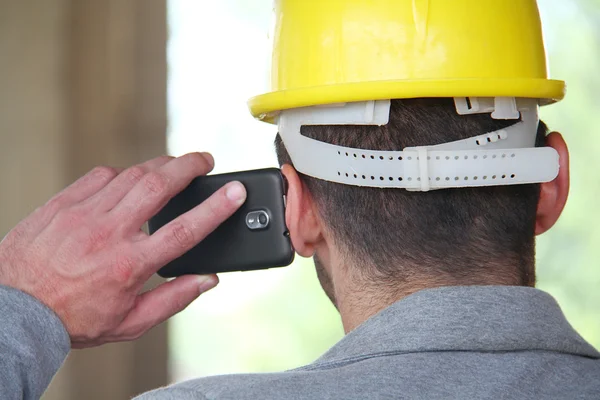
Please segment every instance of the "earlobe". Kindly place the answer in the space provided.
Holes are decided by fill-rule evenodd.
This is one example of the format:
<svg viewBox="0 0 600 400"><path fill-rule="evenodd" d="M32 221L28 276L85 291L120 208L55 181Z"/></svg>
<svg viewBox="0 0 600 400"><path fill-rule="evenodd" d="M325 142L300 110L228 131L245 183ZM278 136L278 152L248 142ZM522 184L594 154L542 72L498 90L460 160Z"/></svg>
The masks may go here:
<svg viewBox="0 0 600 400"><path fill-rule="evenodd" d="M536 235L541 235L554 226L558 220L566 204L568 196L570 183L569 170L569 154L567 146L561 134L557 132L552 132L546 139L546 145L553 148L558 152L560 159L560 168L559 175L553 181L541 184L540 197L537 210L535 231Z"/></svg>
<svg viewBox="0 0 600 400"><path fill-rule="evenodd" d="M286 215L286 223L289 231L293 246L297 254L303 257L310 257L314 255L316 246L321 238L321 229L320 222L315 212L312 198L306 189L297 172L291 165L285 164L282 168L282 172L286 179L288 185Z"/></svg>

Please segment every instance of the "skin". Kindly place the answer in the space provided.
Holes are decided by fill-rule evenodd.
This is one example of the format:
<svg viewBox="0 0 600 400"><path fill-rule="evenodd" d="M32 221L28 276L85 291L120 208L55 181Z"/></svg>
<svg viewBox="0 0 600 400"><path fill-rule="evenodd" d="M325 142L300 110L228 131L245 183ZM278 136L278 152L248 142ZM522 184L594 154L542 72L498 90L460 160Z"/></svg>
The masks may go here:
<svg viewBox="0 0 600 400"><path fill-rule="evenodd" d="M246 199L245 188L238 182L229 183L206 201L150 236L140 228L173 197L182 190L196 177L210 172L215 164L212 156L205 153L192 153L179 158L160 157L122 171L107 167L96 168L57 195L17 225L0 243L0 284L21 290L35 297L52 309L61 320L70 336L73 348L94 347L105 343L132 340L182 310L202 293L217 285L217 276L185 276L162 284L150 291L142 292L143 286L160 268L192 248L237 210ZM391 293L373 284L347 256L347 251L339 247L319 214L315 203L293 167L284 164L282 170L288 181L286 220L296 252L303 257L314 257L321 286L340 312L345 331L349 332L373 315L394 302L419 290L456 283L433 277L423 276L401 284ZM556 223L565 205L569 189L569 157L567 147L561 135L555 132L547 137L547 145L557 150L560 156L560 174L554 181L542 184L536 222L536 234L543 234Z"/></svg>
<svg viewBox="0 0 600 400"><path fill-rule="evenodd" d="M383 309L406 296L423 289L458 284L454 281L447 281L437 276L420 276L409 282L402 282L391 292L389 288L383 289L370 282L368 278L358 272L362 269L347 258L346 252L337 245L329 229L320 216L316 204L294 168L289 165L284 165L282 170L288 182L286 220L294 248L299 255L305 257L314 257L318 277L325 292L340 312L345 332L350 332L369 318ZM551 182L541 184L541 191L537 211L535 233L541 235L554 226L563 211L569 193L569 155L567 146L560 133L554 132L547 137L546 145L555 149L560 157L560 171L558 177ZM497 281L490 281L482 284L507 284ZM496 263L503 261L495 259Z"/></svg>
<svg viewBox="0 0 600 400"><path fill-rule="evenodd" d="M142 231L142 226L174 196L188 185L195 177L206 174L212 170L215 162L210 154L192 153L179 158L160 157L122 171L107 167L96 168L61 192L17 225L0 243L0 284L19 289L35 297L52 309L61 320L70 336L73 348L85 348L112 342L132 340L182 310L201 294L217 285L217 276L185 276L162 284L152 290L142 293L142 287L161 267L183 254L198 243L238 209L246 198L245 188L238 182L229 183L202 204L168 224L151 236Z"/></svg>

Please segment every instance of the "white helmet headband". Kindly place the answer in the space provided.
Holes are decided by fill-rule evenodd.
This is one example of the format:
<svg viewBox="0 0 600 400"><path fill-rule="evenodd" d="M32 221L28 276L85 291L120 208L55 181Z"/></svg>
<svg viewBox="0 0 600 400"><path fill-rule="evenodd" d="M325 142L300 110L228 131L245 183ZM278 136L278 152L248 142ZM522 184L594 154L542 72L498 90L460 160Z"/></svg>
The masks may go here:
<svg viewBox="0 0 600 400"><path fill-rule="evenodd" d="M455 102L458 114L491 113L494 119L517 119L521 116L521 121L505 129L462 140L431 146L408 147L400 151L376 151L351 148L329 144L306 137L301 134L301 127L310 125L386 125L389 121L391 100L361 102L299 108L282 111L278 119L279 132L295 167L299 172L315 178L348 185L387 188L402 188L412 191L427 191L435 189L508 185L548 182L556 178L559 170L559 155L554 149L548 147L534 148L539 120L537 99L494 98L456 98Z"/></svg>

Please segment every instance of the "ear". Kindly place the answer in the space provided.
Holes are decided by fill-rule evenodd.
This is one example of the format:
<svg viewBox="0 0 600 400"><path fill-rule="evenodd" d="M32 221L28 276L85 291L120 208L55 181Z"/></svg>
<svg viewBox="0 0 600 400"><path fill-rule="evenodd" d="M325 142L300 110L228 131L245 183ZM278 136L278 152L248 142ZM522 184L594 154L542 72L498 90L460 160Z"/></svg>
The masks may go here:
<svg viewBox="0 0 600 400"><path fill-rule="evenodd" d="M287 191L286 222L295 251L302 257L310 257L314 255L316 246L319 242L323 240L321 222L317 214L315 205L311 196L306 187L301 180L296 170L290 165L287 164L282 166L282 172L287 181L288 190Z"/></svg>
<svg viewBox="0 0 600 400"><path fill-rule="evenodd" d="M546 146L552 147L558 152L560 159L560 169L559 174L555 180L541 184L540 198L538 204L536 219L536 235L541 235L554 226L561 214L565 206L568 196L570 183L569 170L569 154L567 146L561 134L557 132L552 132L546 139Z"/></svg>

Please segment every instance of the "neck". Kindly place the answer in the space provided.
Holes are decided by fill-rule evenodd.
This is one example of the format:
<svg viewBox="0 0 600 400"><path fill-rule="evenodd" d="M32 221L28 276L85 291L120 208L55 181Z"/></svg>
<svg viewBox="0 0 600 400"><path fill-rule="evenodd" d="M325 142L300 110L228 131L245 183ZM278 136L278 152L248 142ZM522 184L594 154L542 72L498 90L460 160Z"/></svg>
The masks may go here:
<svg viewBox="0 0 600 400"><path fill-rule="evenodd" d="M399 285L402 287L395 287L393 291L390 291L390 287L386 287L375 285L364 285L366 283L354 282L334 283L336 306L340 314L345 333L349 333L368 319L394 303L420 290L447 285L420 285L416 284L412 285Z"/></svg>
<svg viewBox="0 0 600 400"><path fill-rule="evenodd" d="M535 286L535 261L531 260L510 258L508 255L501 260L491 260L486 263L487 268L475 268L469 265L461 266L464 270L480 271L479 275L474 273L467 277L463 276L459 278L444 272L439 268L427 268L423 265L398 265L398 271L404 271L403 277L378 277L367 272L375 270L373 266L356 265L347 259L348 252L342 252L323 241L317 249L314 259L318 277L323 288L340 313L345 333L352 331L368 319L394 303L421 290L450 286L488 286L492 285L515 286ZM428 274L422 272L429 270Z"/></svg>
<svg viewBox="0 0 600 400"><path fill-rule="evenodd" d="M425 276L408 280L397 281L393 284L388 281L384 283L358 275L365 275L351 272L359 269L344 267L333 270L341 271L337 274L332 273L332 285L334 302L340 313L345 333L348 333L385 308L406 297L421 290L450 286L483 286L496 285L513 286L522 284L506 276L500 276L496 278L487 276L481 279L474 277L468 280L458 280L440 275L433 276Z"/></svg>

